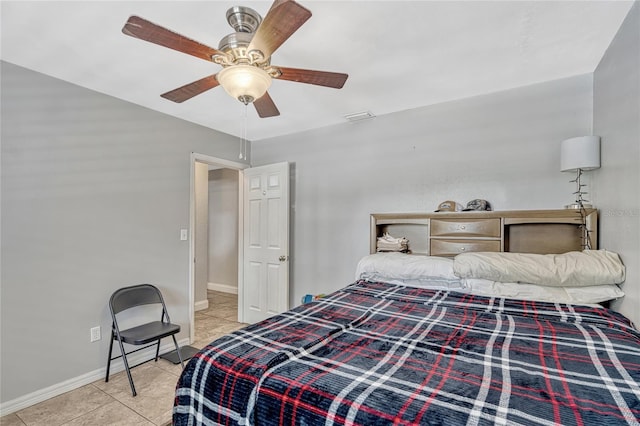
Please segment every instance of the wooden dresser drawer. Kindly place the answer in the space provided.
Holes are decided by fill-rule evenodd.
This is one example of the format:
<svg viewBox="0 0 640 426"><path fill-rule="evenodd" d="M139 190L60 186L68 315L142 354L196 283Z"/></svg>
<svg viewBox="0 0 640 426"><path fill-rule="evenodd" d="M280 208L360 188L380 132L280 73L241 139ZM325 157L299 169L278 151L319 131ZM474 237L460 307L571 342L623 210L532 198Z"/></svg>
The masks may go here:
<svg viewBox="0 0 640 426"><path fill-rule="evenodd" d="M499 218L491 218L489 219L471 219L467 220L457 219L432 219L430 232L431 236L473 237L492 237L499 238L501 235L501 223Z"/></svg>
<svg viewBox="0 0 640 426"><path fill-rule="evenodd" d="M501 252L501 244L499 240L470 240L458 239L454 240L440 239L431 239L430 244L430 256L453 256L467 252L478 252L482 251L487 252Z"/></svg>

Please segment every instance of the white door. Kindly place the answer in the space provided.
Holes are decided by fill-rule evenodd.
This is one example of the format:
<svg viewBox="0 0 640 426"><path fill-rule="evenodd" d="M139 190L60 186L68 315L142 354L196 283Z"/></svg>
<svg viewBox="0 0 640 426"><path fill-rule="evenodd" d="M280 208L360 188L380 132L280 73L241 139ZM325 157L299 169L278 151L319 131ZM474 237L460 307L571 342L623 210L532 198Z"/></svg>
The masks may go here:
<svg viewBox="0 0 640 426"><path fill-rule="evenodd" d="M244 169L243 208L244 233L243 244L244 257L243 264L243 273L244 279L241 298L243 322L254 323L288 310L289 288L289 173L289 162Z"/></svg>

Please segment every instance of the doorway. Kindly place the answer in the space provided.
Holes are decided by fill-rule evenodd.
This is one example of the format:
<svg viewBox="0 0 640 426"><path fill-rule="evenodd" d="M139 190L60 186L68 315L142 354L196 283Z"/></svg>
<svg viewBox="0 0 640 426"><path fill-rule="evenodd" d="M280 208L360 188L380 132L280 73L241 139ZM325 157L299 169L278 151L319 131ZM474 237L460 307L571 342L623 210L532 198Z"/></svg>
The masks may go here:
<svg viewBox="0 0 640 426"><path fill-rule="evenodd" d="M222 219L226 222L235 222L237 231L235 245L237 252L235 256L228 254L230 258L237 259L237 263L233 265L225 265L226 273L231 274L230 268L236 268L237 287L239 297L242 285L242 272L240 266L243 260L241 247L242 235L242 175L241 171L249 167L248 165L192 152L191 157L190 223L190 244L189 257L191 261L189 271L189 306L190 328L190 343L195 341L195 313L197 309L206 309L208 305L207 292L209 285L209 232L207 231L210 214L208 205L209 183L209 171L212 170L214 175L220 176L225 175L227 180L231 176L236 176L237 181L236 208L227 209L227 215L231 212L235 217L226 217ZM238 298L238 316L241 317L241 297ZM203 222L205 224L204 229L198 229ZM232 289L229 288L221 288L228 291ZM225 238L229 238L228 234Z"/></svg>

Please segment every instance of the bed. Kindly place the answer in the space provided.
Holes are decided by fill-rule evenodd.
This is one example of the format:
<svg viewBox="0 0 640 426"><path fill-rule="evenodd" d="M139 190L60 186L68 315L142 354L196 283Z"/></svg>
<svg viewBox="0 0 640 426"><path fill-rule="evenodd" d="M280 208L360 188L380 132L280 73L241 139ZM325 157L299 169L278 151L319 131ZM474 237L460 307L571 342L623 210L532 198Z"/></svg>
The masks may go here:
<svg viewBox="0 0 640 426"><path fill-rule="evenodd" d="M274 425L392 425L424 424L429 425L601 425L640 424L640 334L626 317L598 304L623 295L615 282L624 280L624 269L617 255L601 250L560 255L525 255L468 253L452 259L391 253L368 255L359 262L356 281L332 294L217 339L193 357L183 372L177 385L173 419L175 425L218 424ZM541 275L545 285L518 280L518 269L531 280L531 272L520 261L538 263L553 256L553 276ZM595 269L596 278L584 272L593 263L604 262L604 267ZM485 255L498 258L494 270L486 265ZM501 262L517 262L503 270Z"/></svg>

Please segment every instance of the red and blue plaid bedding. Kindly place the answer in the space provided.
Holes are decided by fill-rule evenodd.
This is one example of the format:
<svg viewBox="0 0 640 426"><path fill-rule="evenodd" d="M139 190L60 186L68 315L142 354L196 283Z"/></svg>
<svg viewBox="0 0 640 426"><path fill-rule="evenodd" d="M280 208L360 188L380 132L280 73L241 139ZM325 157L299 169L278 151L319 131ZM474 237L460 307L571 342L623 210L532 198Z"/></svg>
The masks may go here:
<svg viewBox="0 0 640 426"><path fill-rule="evenodd" d="M271 425L383 425L387 424L470 425L604 425L640 423L640 335L625 317L615 312L597 307L522 301L359 281L333 294L218 339L193 357L182 374L176 390L173 425L222 424Z"/></svg>

